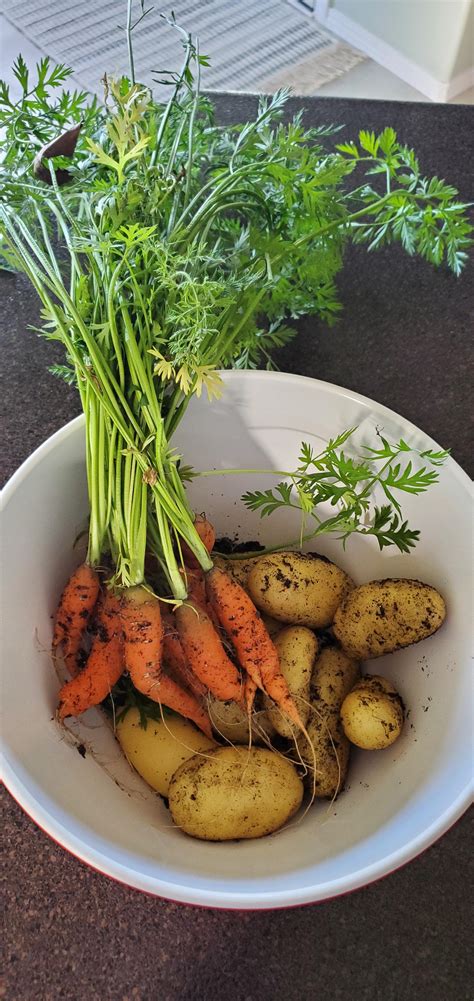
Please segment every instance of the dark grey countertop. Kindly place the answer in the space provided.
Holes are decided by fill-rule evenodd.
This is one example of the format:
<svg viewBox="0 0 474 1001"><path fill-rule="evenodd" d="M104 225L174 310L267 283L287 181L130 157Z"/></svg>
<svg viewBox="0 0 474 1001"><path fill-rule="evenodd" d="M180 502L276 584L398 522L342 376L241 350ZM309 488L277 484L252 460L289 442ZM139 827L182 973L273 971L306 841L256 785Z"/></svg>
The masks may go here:
<svg viewBox="0 0 474 1001"><path fill-rule="evenodd" d="M470 864L469 819L466 815L438 843L406 867L362 891L322 904L280 912L250 913L201 910L147 897L92 871L57 847L28 819L8 795L4 794L6 946L8 1001L208 1001L278 1001L470 1001L472 994L468 956L467 876ZM361 248L352 248L339 284L346 312L331 332L311 320L303 321L297 341L282 351L278 360L281 369L327 380L356 390L400 412L432 436L472 474L471 386L472 382L472 265L459 280L393 248L370 256ZM45 372L56 350L26 329L38 319L37 300L23 278L3 273L0 277L3 428L3 475L6 479L39 443L80 411L76 394ZM354 136L359 128L380 129L391 124L407 144L415 146L425 173L441 175L459 188L464 201L472 197L473 109L469 107L309 98L290 102L293 108L305 105L307 123L346 122L345 138ZM216 95L220 120L243 119L254 107L254 98L240 95Z"/></svg>

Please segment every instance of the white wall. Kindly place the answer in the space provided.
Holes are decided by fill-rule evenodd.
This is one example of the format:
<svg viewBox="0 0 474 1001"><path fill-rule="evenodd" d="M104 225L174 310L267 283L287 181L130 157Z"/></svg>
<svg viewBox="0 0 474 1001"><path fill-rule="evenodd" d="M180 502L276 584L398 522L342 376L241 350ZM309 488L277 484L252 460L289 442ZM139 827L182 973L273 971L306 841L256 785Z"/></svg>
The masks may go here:
<svg viewBox="0 0 474 1001"><path fill-rule="evenodd" d="M332 6L401 52L439 80L445 82L451 79L465 31L467 18L472 7L471 0L333 0ZM456 70L460 73L472 63L472 36L470 47L467 38L464 51L465 65ZM469 60L469 46L471 51Z"/></svg>
<svg viewBox="0 0 474 1001"><path fill-rule="evenodd" d="M452 80L467 74L474 63L474 0L317 0L317 14L328 27L416 87L435 99L446 99ZM395 65L397 54L399 58L398 72ZM470 85L467 81L461 89ZM377 55L377 42L380 50ZM438 89L439 95L433 92Z"/></svg>
<svg viewBox="0 0 474 1001"><path fill-rule="evenodd" d="M464 34L461 41L453 68L452 75L455 76L458 74L463 73L474 65L474 3L471 2L465 23Z"/></svg>

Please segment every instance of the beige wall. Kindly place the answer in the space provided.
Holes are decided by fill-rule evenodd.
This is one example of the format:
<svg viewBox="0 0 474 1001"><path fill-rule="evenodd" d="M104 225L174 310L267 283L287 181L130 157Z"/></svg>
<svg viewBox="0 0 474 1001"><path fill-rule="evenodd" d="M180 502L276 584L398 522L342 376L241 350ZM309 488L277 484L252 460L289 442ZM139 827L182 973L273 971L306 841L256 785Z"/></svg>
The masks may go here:
<svg viewBox="0 0 474 1001"><path fill-rule="evenodd" d="M403 55L440 81L447 82L454 76L468 69L474 63L474 21L472 0L331 0L332 7L395 48Z"/></svg>

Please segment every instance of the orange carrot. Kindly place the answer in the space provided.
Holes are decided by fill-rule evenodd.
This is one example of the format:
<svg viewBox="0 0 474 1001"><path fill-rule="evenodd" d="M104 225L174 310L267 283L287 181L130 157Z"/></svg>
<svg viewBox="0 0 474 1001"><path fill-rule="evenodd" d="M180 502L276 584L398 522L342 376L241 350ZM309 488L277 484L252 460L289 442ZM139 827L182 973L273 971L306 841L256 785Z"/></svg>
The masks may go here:
<svg viewBox="0 0 474 1001"><path fill-rule="evenodd" d="M177 630L177 626L173 614L163 607L161 611L164 629L163 659L167 669L171 669L179 683L184 684L198 699L206 696L207 687L195 676L187 663Z"/></svg>
<svg viewBox="0 0 474 1001"><path fill-rule="evenodd" d="M123 641L118 612L118 601L110 591L104 599L97 625L97 630L85 668L75 677L61 688L59 695L59 718L63 719L68 716L76 716L103 701L121 676L124 670L123 651Z"/></svg>
<svg viewBox="0 0 474 1001"><path fill-rule="evenodd" d="M120 635L115 635L105 643L98 634L94 640L86 665L79 674L61 688L59 695L59 718L63 719L68 716L76 716L97 705L103 701L124 672L123 645Z"/></svg>
<svg viewBox="0 0 474 1001"><path fill-rule="evenodd" d="M245 681L244 692L244 700L247 713L250 717L253 707L256 693L257 689L257 685L255 681L248 675L247 676Z"/></svg>
<svg viewBox="0 0 474 1001"><path fill-rule="evenodd" d="M185 566L181 571L186 583L188 597L190 601L204 607L207 603L205 577L203 572L200 567L189 567Z"/></svg>
<svg viewBox="0 0 474 1001"><path fill-rule="evenodd" d="M207 574L206 583L208 596L224 629L232 642L239 662L255 684L266 692L298 727L304 728L280 667L278 653L256 608L248 595L236 581L218 568L214 568Z"/></svg>
<svg viewBox="0 0 474 1001"><path fill-rule="evenodd" d="M163 673L162 663L164 631L159 600L142 587L128 588L121 602L121 619L124 632L124 649L125 663L134 687L143 694L153 700L169 707L192 721L207 734L211 732L209 718L192 694L183 690L177 683Z"/></svg>
<svg viewBox="0 0 474 1001"><path fill-rule="evenodd" d="M142 586L129 587L123 593L120 605L120 615L124 638L124 655L125 665L136 688L141 691L141 685L146 683L147 673L152 672L154 676L161 666L163 645L163 627L159 601Z"/></svg>
<svg viewBox="0 0 474 1001"><path fill-rule="evenodd" d="M55 648L62 647L63 654L71 674L75 675L77 671L77 659L83 635L96 604L100 587L100 581L97 572L87 564L83 563L74 572L69 579L63 591L57 608L52 645Z"/></svg>
<svg viewBox="0 0 474 1001"><path fill-rule="evenodd" d="M140 690L151 699L175 711L184 717L194 722L198 728L208 736L212 738L212 730L209 718L205 710L191 693L184 690L179 684L160 669L154 677L150 672L143 681Z"/></svg>
<svg viewBox="0 0 474 1001"><path fill-rule="evenodd" d="M226 654L219 636L206 612L200 606L190 603L179 605L175 613L179 636L186 659L192 671L216 697L222 700L232 700L240 701L242 692L239 674L235 666Z"/></svg>
<svg viewBox="0 0 474 1001"><path fill-rule="evenodd" d="M211 523L207 520L203 514L199 514L195 516L194 526L201 540L209 553L212 551L215 541L215 532ZM186 563L190 567L199 567L199 563L192 551L187 544L183 541L182 546L183 557Z"/></svg>
<svg viewBox="0 0 474 1001"><path fill-rule="evenodd" d="M123 638L123 633L120 614L121 608L119 597L110 589L104 588L101 592L97 601L89 631L95 633L99 634L104 642L118 634Z"/></svg>
<svg viewBox="0 0 474 1001"><path fill-rule="evenodd" d="M188 596L189 601L196 605L199 605L204 610L211 620L216 630L219 631L220 627L219 621L211 605L207 600L205 575L203 571L200 567L196 567L190 568L186 566L180 571L185 578Z"/></svg>

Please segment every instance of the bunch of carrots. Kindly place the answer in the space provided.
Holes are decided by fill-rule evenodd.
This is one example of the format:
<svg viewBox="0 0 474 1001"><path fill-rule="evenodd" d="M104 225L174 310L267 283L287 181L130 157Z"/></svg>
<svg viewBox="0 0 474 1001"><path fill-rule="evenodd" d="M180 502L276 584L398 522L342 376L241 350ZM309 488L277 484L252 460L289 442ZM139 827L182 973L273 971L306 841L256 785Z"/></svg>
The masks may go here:
<svg viewBox="0 0 474 1001"><path fill-rule="evenodd" d="M85 562L71 576L62 594L57 611L52 648L61 651L72 678L63 685L59 694L59 719L77 715L104 701L124 672L128 672L134 688L149 698L193 721L205 733L211 736L211 724L205 707L208 692L221 700L232 700L243 705L250 716L257 688L266 692L297 727L304 728L280 667L277 651L255 606L243 588L222 569L214 567L204 573L189 550L183 572L187 582L187 598L171 610L168 600L161 601L147 586L139 585L120 590L102 581L98 571ZM195 527L209 553L215 540L214 527L201 515L195 519ZM80 669L85 633L92 622L94 637L85 665ZM228 656L223 642L233 647L234 659Z"/></svg>
<svg viewBox="0 0 474 1001"><path fill-rule="evenodd" d="M298 114L286 126L281 120L287 95L282 91L260 104L254 120L226 130L216 126L210 101L200 93L200 71L207 61L194 40L171 19L183 42L183 68L169 80L169 99L161 105L135 78L130 32L132 0L127 0L130 78L105 79L105 106L87 102L86 95L54 93L71 72L42 59L35 88L21 58L14 69L24 96L15 104L3 83L0 148L4 182L0 194L0 261L25 275L42 303L42 335L63 345L66 364L53 366L54 373L77 387L85 418L86 462L90 514L87 558L67 583L57 611L53 647L64 656L71 678L60 691L59 715L62 720L103 702L126 671L136 691L194 721L206 733L210 731L206 695L240 702L250 714L257 690L265 691L296 726L302 725L279 666L277 651L246 591L213 563L214 530L191 510L185 487L187 476L172 441L193 397L217 398L222 391L221 369L271 364L271 352L295 335L286 318L312 313L331 323L340 308L334 281L350 239L374 247L396 241L438 265L445 257L455 274L463 269L471 239L465 208L450 185L421 177L415 154L399 143L392 128L377 136L361 131L359 144L342 144L328 152L322 141L335 127L305 130ZM343 532L353 531L366 507L367 486L355 499L355 521L344 515ZM346 190L356 164L367 164L368 183ZM306 513L313 497L298 486L298 496ZM358 479L354 477L331 497L345 496ZM342 528L334 516L325 522L325 530ZM146 569L151 559L156 567L156 582ZM86 639L93 640L84 666ZM313 459L306 457L303 482ZM383 190L372 187L377 174ZM399 524L397 507L391 529Z"/></svg>

